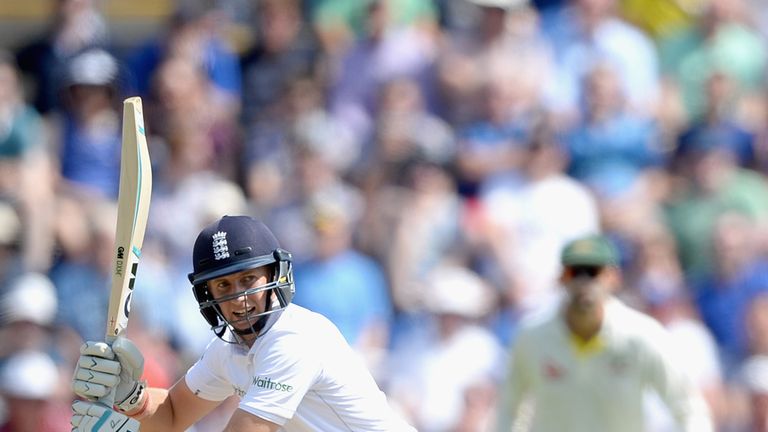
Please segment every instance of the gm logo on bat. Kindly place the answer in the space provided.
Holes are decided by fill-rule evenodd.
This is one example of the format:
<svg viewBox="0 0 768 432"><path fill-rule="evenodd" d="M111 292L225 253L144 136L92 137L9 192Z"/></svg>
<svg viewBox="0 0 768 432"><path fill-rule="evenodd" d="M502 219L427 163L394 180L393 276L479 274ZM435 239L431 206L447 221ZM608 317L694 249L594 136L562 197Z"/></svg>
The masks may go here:
<svg viewBox="0 0 768 432"><path fill-rule="evenodd" d="M138 265L138 263L133 263L131 267L131 273L128 285L129 291L125 301L124 308L124 314L126 318L129 316L130 312L131 295L135 285L135 281ZM123 275L124 267L124 256L125 248L121 246L117 250L117 256L116 263L115 274L121 276Z"/></svg>
<svg viewBox="0 0 768 432"><path fill-rule="evenodd" d="M117 250L117 258L116 263L115 274L121 276L123 275L123 269L124 251L124 247L120 246Z"/></svg>

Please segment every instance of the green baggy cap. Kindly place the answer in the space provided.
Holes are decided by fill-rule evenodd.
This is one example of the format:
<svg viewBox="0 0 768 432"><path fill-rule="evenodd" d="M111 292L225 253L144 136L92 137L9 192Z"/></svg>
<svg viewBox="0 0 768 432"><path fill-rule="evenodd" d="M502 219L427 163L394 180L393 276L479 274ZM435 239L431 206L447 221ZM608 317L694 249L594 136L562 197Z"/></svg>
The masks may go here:
<svg viewBox="0 0 768 432"><path fill-rule="evenodd" d="M589 236L576 239L567 244L562 251L561 256L561 263L565 266L586 265L595 266L618 265L618 253L610 241L605 236L599 235L591 235Z"/></svg>

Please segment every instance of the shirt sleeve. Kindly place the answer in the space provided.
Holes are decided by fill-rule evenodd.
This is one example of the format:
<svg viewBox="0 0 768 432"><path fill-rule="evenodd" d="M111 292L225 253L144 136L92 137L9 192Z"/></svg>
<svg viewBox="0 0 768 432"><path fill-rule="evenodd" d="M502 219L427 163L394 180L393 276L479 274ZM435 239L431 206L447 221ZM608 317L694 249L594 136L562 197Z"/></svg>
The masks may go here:
<svg viewBox="0 0 768 432"><path fill-rule="evenodd" d="M670 354L674 352L670 347L670 337L659 324L658 328L651 328L645 340L648 362L648 376L649 384L654 388L665 403L682 430L686 432L712 432L713 428L708 408L705 401L682 368L682 364Z"/></svg>
<svg viewBox="0 0 768 432"><path fill-rule="evenodd" d="M509 360L508 374L504 381L500 390L500 396L497 411L497 421L496 428L497 432L511 432L512 426L517 423L516 419L520 413L522 403L530 386L530 378L533 373L530 360L528 357L529 350L525 347L525 337L521 334L516 342L513 346Z"/></svg>
<svg viewBox="0 0 768 432"><path fill-rule="evenodd" d="M312 352L311 343L303 342L299 335L289 333L280 335L263 341L263 347L255 353L253 361L254 369L253 378L245 396L241 400L239 408L260 417L282 426L293 417L301 401L316 381L321 372L322 366L317 354Z"/></svg>
<svg viewBox="0 0 768 432"><path fill-rule="evenodd" d="M216 364L221 364L215 359L216 351L209 345L203 355L187 372L185 376L185 382L192 392L197 396L210 401L222 401L234 394L233 387L226 380L216 373Z"/></svg>

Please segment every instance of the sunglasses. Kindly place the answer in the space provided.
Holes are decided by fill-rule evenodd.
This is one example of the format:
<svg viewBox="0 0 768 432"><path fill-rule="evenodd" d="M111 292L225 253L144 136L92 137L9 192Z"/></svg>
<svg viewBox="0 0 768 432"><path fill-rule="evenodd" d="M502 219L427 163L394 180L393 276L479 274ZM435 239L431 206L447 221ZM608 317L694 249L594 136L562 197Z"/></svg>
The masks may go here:
<svg viewBox="0 0 768 432"><path fill-rule="evenodd" d="M600 274L603 268L602 266L579 265L575 266L568 266L567 271L568 275L572 278L585 277L593 278Z"/></svg>

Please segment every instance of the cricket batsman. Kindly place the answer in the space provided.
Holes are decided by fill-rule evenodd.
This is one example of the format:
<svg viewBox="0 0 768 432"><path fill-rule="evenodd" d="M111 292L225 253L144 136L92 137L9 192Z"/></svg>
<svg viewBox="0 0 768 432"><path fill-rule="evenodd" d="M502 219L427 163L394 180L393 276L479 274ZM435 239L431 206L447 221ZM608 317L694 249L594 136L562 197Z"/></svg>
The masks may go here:
<svg viewBox="0 0 768 432"><path fill-rule="evenodd" d="M84 400L73 403L72 431L80 432L102 431L119 432L184 431L234 394L241 400L224 431L231 432L320 431L416 431L395 414L362 361L352 350L336 327L324 317L291 303L295 291L291 254L281 248L272 232L261 221L245 216L225 216L202 230L193 248L193 271L188 275L200 310L215 335L201 357L171 389L148 388L142 380L143 356L127 338L120 337L110 346L103 342L86 342L82 347L73 382L74 392ZM108 407L96 401L115 388L115 407Z"/></svg>

